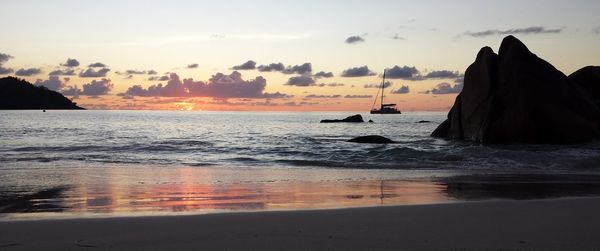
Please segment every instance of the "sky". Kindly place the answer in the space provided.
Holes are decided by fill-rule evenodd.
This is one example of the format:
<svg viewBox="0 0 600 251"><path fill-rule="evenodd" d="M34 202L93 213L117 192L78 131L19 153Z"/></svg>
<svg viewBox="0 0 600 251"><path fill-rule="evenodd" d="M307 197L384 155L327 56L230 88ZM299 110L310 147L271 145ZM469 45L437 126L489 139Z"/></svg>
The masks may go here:
<svg viewBox="0 0 600 251"><path fill-rule="evenodd" d="M366 111L371 109L381 83L383 70L387 68L385 93L386 103L397 103L400 110L407 111L427 110L448 111L462 87L462 76L482 46L491 46L496 52L503 37L512 34L525 43L531 51L552 64L567 75L587 65L600 65L600 1L313 1L122 1L48 1L6 0L1 2L0 76L16 76L60 92L84 107L92 109L231 110L283 111Z"/></svg>

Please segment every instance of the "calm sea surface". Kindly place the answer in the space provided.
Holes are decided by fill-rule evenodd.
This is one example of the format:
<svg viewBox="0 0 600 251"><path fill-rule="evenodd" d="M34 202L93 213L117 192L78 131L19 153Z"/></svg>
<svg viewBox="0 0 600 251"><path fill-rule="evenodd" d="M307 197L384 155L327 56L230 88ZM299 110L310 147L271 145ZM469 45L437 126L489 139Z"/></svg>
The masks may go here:
<svg viewBox="0 0 600 251"><path fill-rule="evenodd" d="M0 111L0 211L6 215L29 213L90 214L106 213L191 212L218 210L248 210L345 207L379 204L401 204L452 201L444 191L444 185L433 181L437 177L480 174L531 174L542 173L594 175L600 174L600 143L567 146L535 145L490 146L431 138L429 134L445 119L446 113L415 112L398 115L378 115L362 114L365 120L373 119L374 123L349 123L319 124L320 119L344 118L355 113L263 112L183 112L159 111ZM352 137L372 134L385 136L398 143L385 145L348 143Z"/></svg>

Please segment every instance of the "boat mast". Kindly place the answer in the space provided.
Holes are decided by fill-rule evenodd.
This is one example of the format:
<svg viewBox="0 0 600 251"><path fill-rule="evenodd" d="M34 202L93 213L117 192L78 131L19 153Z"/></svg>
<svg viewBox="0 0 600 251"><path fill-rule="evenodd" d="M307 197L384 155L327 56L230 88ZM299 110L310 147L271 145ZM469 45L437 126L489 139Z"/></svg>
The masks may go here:
<svg viewBox="0 0 600 251"><path fill-rule="evenodd" d="M379 109L383 109L384 105L384 93L385 77L385 70L384 68L383 77L383 78L381 86L381 108Z"/></svg>

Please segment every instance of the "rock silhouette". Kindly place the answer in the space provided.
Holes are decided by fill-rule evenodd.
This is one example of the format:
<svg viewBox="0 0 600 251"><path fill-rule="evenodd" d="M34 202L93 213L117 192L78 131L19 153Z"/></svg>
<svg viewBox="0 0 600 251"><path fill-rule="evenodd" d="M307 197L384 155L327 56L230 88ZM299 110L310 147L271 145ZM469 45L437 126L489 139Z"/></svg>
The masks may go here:
<svg viewBox="0 0 600 251"><path fill-rule="evenodd" d="M35 86L28 82L14 77L5 77L0 79L0 109L15 109L13 110L23 109L85 109L80 107L79 107L73 102L59 93L40 86Z"/></svg>
<svg viewBox="0 0 600 251"><path fill-rule="evenodd" d="M355 114L357 115L353 115L340 120L341 119L337 119L329 120L330 119L321 120L320 123L336 123L345 122L356 123L360 123L365 122L360 114Z"/></svg>
<svg viewBox="0 0 600 251"><path fill-rule="evenodd" d="M596 68L582 69L581 72L569 78L550 64L529 51L523 43L513 36L509 36L503 39L498 55L491 48L485 47L480 50L474 63L468 67L465 73L463 90L457 97L448 115L448 119L438 126L431 136L495 144L510 143L558 144L586 142L600 137L600 109L593 99L594 95L590 91L598 86Z"/></svg>
<svg viewBox="0 0 600 251"><path fill-rule="evenodd" d="M587 66L571 74L568 78L572 81L579 86L590 95L594 103L600 108L600 66Z"/></svg>
<svg viewBox="0 0 600 251"><path fill-rule="evenodd" d="M395 143L392 140L382 136L376 135L369 135L367 136L361 136L350 139L348 142L361 143L375 143L380 144Z"/></svg>

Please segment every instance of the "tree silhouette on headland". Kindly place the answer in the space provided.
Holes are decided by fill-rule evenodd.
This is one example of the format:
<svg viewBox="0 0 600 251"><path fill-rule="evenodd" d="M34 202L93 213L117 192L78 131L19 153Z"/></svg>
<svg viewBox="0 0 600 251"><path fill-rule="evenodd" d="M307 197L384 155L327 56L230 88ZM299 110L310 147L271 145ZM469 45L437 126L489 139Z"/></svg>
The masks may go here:
<svg viewBox="0 0 600 251"><path fill-rule="evenodd" d="M76 103L65 97L61 94L55 91L50 90L42 86L36 86L26 81L26 80L13 77L0 78L0 109L7 110L36 109L84 109L84 108L77 106Z"/></svg>

